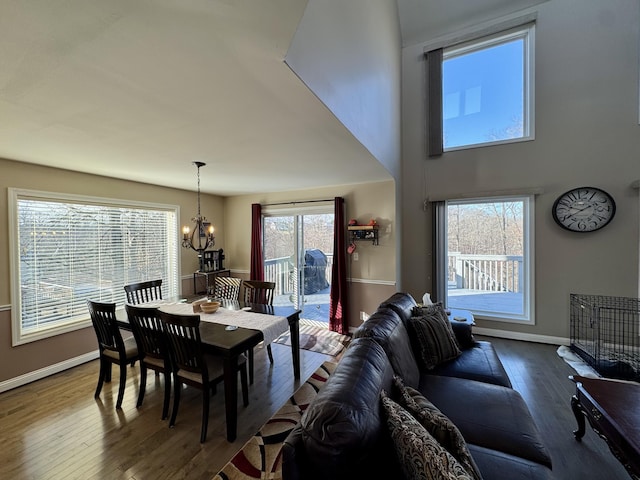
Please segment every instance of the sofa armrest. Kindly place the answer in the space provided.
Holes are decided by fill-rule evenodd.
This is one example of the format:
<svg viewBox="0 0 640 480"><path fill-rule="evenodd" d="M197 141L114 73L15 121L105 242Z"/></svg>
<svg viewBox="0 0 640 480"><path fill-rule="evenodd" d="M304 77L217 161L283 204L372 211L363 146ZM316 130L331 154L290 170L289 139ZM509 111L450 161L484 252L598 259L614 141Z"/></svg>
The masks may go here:
<svg viewBox="0 0 640 480"><path fill-rule="evenodd" d="M301 437L302 433L300 426L298 425L291 431L285 440L282 449L283 460L282 467L282 471L283 479L290 480L303 480L309 478L309 474L303 470L308 464L308 460L306 459Z"/></svg>
<svg viewBox="0 0 640 480"><path fill-rule="evenodd" d="M450 322L458 344L461 350L466 350L474 347L476 343L472 333L472 328L471 324L458 322L454 320Z"/></svg>

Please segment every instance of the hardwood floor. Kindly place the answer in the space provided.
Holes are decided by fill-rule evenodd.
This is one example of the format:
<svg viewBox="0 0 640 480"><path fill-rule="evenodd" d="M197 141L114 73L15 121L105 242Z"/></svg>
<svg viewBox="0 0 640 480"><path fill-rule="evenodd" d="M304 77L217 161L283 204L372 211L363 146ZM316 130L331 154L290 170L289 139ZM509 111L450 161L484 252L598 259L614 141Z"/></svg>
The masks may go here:
<svg viewBox="0 0 640 480"><path fill-rule="evenodd" d="M185 388L176 427L169 430L167 421L161 421L163 379L150 372L144 406L136 410L139 374L137 367L129 368L127 385L122 410L116 413L114 406L118 380L104 386L100 399L93 399L98 373L98 362L92 362L0 395L0 479L136 479L197 479L210 480L297 388L300 382L293 382L289 347L273 344L274 366L270 365L263 349L256 350L256 380L250 391L250 405L244 409L239 403L238 439L232 443L225 441L224 394L222 385L212 400L208 438L205 444L199 444L201 409L200 391ZM626 480L630 477L613 456L604 442L589 428L581 443L571 435L577 425L569 404L575 386L566 378L574 371L557 356L555 346L484 337L495 345L514 386L524 397L552 455L554 476L559 480L588 479ZM303 382L322 362L332 357L301 350L301 365ZM117 380L117 366L113 373Z"/></svg>
<svg viewBox="0 0 640 480"><path fill-rule="evenodd" d="M197 389L184 389L175 428L169 430L167 421L160 420L164 380L150 372L143 407L136 409L139 375L137 366L128 369L128 379L121 412L114 410L118 387L118 366L114 367L112 382L105 384L99 399L93 399L99 368L97 360L13 390L0 394L0 436L2 443L0 454L0 479L136 479L211 479L260 427L281 407L300 385L299 381L294 382L290 347L273 344L274 365L269 364L264 348L256 349L255 380L250 389L250 404L245 409L239 399L238 416L238 439L232 443L227 442L224 415L224 387L219 385L217 394L212 397L207 441L200 445L201 397ZM303 383L329 356L301 350L301 377Z"/></svg>
<svg viewBox="0 0 640 480"><path fill-rule="evenodd" d="M570 407L570 400L575 391L575 384L567 378L576 372L556 354L557 346L526 342L485 337L481 339L492 342L505 367L514 387L524 398L541 432L552 458L554 477L560 480L629 480L629 476L610 451L606 443L587 425L587 432L581 442L575 440L572 432L577 429L577 423Z"/></svg>

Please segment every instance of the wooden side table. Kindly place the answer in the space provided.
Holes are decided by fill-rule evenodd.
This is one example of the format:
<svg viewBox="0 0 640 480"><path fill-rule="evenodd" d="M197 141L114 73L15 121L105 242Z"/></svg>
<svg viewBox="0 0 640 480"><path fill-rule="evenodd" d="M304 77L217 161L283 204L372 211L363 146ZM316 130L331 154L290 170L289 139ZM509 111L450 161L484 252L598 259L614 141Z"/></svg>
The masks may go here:
<svg viewBox="0 0 640 480"><path fill-rule="evenodd" d="M578 430L573 432L576 440L580 441L585 434L585 416L594 431L606 441L611 451L627 470L633 479L640 479L640 385L612 380L587 378L575 375L568 377L576 383L576 392L571 401L571 407L578 424Z"/></svg>

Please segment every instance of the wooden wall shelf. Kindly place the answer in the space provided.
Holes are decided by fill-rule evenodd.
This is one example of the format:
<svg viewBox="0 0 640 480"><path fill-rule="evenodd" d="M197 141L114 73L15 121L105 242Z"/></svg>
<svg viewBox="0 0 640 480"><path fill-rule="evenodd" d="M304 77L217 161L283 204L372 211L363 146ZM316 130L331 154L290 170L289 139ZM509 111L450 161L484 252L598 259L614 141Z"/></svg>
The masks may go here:
<svg viewBox="0 0 640 480"><path fill-rule="evenodd" d="M349 232L350 241L363 240L371 240L373 245L378 245L378 234L379 232L378 225L351 225L347 227Z"/></svg>

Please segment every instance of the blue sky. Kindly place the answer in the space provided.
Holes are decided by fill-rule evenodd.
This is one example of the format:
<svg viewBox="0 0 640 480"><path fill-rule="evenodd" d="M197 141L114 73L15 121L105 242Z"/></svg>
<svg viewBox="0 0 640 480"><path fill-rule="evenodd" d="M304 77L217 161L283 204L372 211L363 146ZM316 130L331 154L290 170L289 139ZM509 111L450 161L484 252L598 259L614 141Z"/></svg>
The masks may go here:
<svg viewBox="0 0 640 480"><path fill-rule="evenodd" d="M507 130L523 123L523 89L524 85L523 62L524 39L516 39L499 45L443 60L443 110L444 144L445 148L497 140L514 137Z"/></svg>

